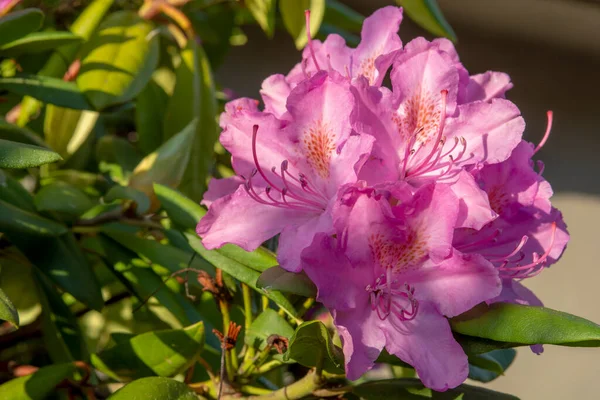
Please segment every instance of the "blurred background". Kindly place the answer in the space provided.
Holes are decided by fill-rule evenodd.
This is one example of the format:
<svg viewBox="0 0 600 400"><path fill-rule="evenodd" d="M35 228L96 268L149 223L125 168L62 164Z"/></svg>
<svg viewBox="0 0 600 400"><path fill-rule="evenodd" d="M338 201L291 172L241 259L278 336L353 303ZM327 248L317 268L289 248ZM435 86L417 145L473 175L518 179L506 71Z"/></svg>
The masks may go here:
<svg viewBox="0 0 600 400"><path fill-rule="evenodd" d="M460 0L438 0L439 5L458 36L457 48L464 66L473 74L493 70L507 72L515 86L506 96L518 105L527 123L525 138L536 143L542 138L546 125L546 110L554 110L554 124L549 141L537 155L547 165L544 174L555 190L554 203L563 213L571 235L571 241L563 258L548 270L534 279L524 282L550 307L600 322L600 303L597 286L600 282L600 246L598 242L600 231L600 41L600 2L592 0ZM599 388L600 349L570 348L546 346L544 354L538 357L525 348L519 349L517 360L504 376L487 385L491 388L516 395L523 399L596 399ZM217 82L241 96L257 97L262 79L273 73L286 73L301 58L291 38L285 34L278 34L270 41L259 28L244 28L249 40L245 46L233 47L217 74ZM366 15L377 8L394 3L384 0L343 0L346 4ZM406 15L399 32L404 43L417 36L433 37L412 23Z"/></svg>

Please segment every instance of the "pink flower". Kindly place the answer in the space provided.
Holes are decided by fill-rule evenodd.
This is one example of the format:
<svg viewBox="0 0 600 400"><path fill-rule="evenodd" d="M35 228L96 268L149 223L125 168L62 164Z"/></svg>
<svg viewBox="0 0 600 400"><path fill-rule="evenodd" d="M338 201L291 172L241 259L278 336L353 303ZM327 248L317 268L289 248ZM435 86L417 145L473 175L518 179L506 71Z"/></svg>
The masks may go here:
<svg viewBox="0 0 600 400"><path fill-rule="evenodd" d="M383 347L404 361L414 366L425 385L436 390L444 390L457 386L465 380L468 373L467 357L453 337L446 317L455 316L500 293L501 285L497 270L481 256L464 254L453 248L452 243L458 211L458 200L448 185L430 184L419 189L409 201L393 206L399 200L369 188L349 187L343 194L334 214L337 240L327 235L319 235L303 255L306 272L318 287L318 299L332 311L335 323L342 338L348 379L356 379L372 367Z"/></svg>
<svg viewBox="0 0 600 400"><path fill-rule="evenodd" d="M347 81L334 72L328 74L323 71L297 85L287 98L287 119L282 120L270 113L258 110L256 101L248 99L239 99L228 103L221 119L222 133L220 141L232 155L232 165L238 177L212 183L207 199L210 204L209 211L196 228L206 247L210 249L219 247L226 243L236 244L247 250L254 250L266 240L280 233L278 259L283 267L292 271L301 270L300 254L312 241L314 234L321 232L331 233L333 228L329 210L341 185L355 182L358 171L371 151L373 140L370 136L353 134L349 120L353 102Z"/></svg>

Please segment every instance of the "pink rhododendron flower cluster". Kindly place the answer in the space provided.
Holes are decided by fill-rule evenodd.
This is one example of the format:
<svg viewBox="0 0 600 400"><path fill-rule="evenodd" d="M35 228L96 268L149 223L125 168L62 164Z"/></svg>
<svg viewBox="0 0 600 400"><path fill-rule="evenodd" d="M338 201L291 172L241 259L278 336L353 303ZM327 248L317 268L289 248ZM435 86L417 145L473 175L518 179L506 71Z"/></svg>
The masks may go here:
<svg viewBox="0 0 600 400"><path fill-rule="evenodd" d="M232 155L234 178L212 181L203 202L210 208L196 229L209 250L230 242L251 251L273 236L279 235L278 259L282 268L295 272L303 270L318 286L318 300L330 309L343 342L347 377L355 380L372 367L383 348L415 367L424 384L439 391L454 387L465 381L469 369L466 355L451 333L448 317L456 316L483 302L509 301L540 306L541 302L518 281L536 274L560 258L569 238L561 213L550 205L551 187L540 175L544 166L531 160L538 148L521 139L525 124L517 107L503 96L512 86L506 73L492 72L471 76L460 62L452 43L444 39L415 39L403 47L397 34L402 17L402 9L387 6L365 20L361 42L355 50L347 47L341 37L331 34L324 42L310 41L299 64L287 75L274 75L266 79L261 90L264 109L260 110L258 101L242 98L229 102L221 118L221 143ZM391 89L381 85L390 70Z"/></svg>

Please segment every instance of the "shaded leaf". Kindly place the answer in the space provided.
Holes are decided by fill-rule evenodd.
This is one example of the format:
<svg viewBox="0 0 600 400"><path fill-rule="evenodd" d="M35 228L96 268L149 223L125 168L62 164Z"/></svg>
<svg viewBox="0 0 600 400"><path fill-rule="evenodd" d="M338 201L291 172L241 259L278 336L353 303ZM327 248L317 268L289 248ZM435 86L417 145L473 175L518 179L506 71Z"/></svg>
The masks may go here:
<svg viewBox="0 0 600 400"><path fill-rule="evenodd" d="M0 200L3 200L8 203L19 208L35 213L36 209L31 194L15 179L5 172L0 169Z"/></svg>
<svg viewBox="0 0 600 400"><path fill-rule="evenodd" d="M179 330L166 330L149 332L135 336L126 342L122 342L98 354L93 354L91 359L94 367L105 373L114 379L127 381L155 375L167 377L176 375L190 366L201 352L204 345L204 326L201 321L186 328Z"/></svg>
<svg viewBox="0 0 600 400"><path fill-rule="evenodd" d="M351 32L361 32L363 22L365 18L363 15L337 0L328 0L326 3L326 8L323 20L323 22L331 25L338 29L342 29Z"/></svg>
<svg viewBox="0 0 600 400"><path fill-rule="evenodd" d="M495 303L490 305L481 305L451 320L451 324L453 331L463 334L503 342L510 342L530 345L535 344L550 344L580 347L600 347L600 326L583 318L566 313L542 307L537 307L506 303Z"/></svg>
<svg viewBox="0 0 600 400"><path fill-rule="evenodd" d="M131 187L127 187L118 185L115 185L108 191L104 197L105 202L110 202L114 201L118 199L124 199L133 201L136 205L136 212L139 214L145 214L149 210L150 206L150 200L146 194Z"/></svg>
<svg viewBox="0 0 600 400"><path fill-rule="evenodd" d="M26 9L12 12L0 18L0 46L4 45L23 37L37 30L41 27L44 17L44 15L41 10L33 8Z"/></svg>
<svg viewBox="0 0 600 400"><path fill-rule="evenodd" d="M96 146L96 157L97 161L109 164L115 164L121 167L123 172L128 176L142 160L142 157L134 146L130 142L125 139L111 135L101 137Z"/></svg>
<svg viewBox="0 0 600 400"><path fill-rule="evenodd" d="M48 211L55 212L59 215L77 217L81 215L94 206L92 200L82 191L76 187L67 183L61 182L56 182L42 187L34 197L34 202L38 211Z"/></svg>
<svg viewBox="0 0 600 400"><path fill-rule="evenodd" d="M279 290L277 291L292 293L307 297L316 297L317 289L315 285L305 273L293 273L285 270L279 266L275 266L264 271L257 280L257 287L268 290Z"/></svg>
<svg viewBox="0 0 600 400"><path fill-rule="evenodd" d="M397 0L397 3L402 6L410 18L423 28L437 36L442 36L456 42L457 38L452 28L443 15L436 0Z"/></svg>
<svg viewBox="0 0 600 400"><path fill-rule="evenodd" d="M197 400L198 398L192 390L185 384L171 379L159 377L151 377L137 380L120 389L108 398L111 400L122 400L145 399L153 398L163 400Z"/></svg>
<svg viewBox="0 0 600 400"><path fill-rule="evenodd" d="M469 356L469 378L475 380L485 383L489 382L504 374L504 372L513 362L516 356L516 350L512 349L501 349L475 356Z"/></svg>
<svg viewBox="0 0 600 400"><path fill-rule="evenodd" d="M412 378L401 378L403 379L384 380L367 382L354 387L352 393L366 400L411 399L417 400L426 398L442 400L453 400L460 398L467 400L519 400L514 396L497 392L487 389L463 384L454 389L450 389L444 392L436 392L424 387L420 380Z"/></svg>
<svg viewBox="0 0 600 400"><path fill-rule="evenodd" d="M158 84L154 80L150 80L146 86L136 98L135 124L137 129L139 147L144 154L149 154L158 148L162 143L163 138L162 125L165 117L166 109L169 97L165 90Z"/></svg>
<svg viewBox="0 0 600 400"><path fill-rule="evenodd" d="M294 39L297 48L301 49L306 45L308 40L305 21L305 10L310 10L310 32L313 38L318 32L324 17L326 4L325 0L280 0L279 5L284 24L287 30Z"/></svg>
<svg viewBox="0 0 600 400"><path fill-rule="evenodd" d="M82 42L82 38L70 32L60 31L48 31L44 32L34 32L13 41L0 46L0 54L11 57L15 57L23 54L27 54L43 52L54 49L60 46L65 45L81 43Z"/></svg>
<svg viewBox="0 0 600 400"><path fill-rule="evenodd" d="M59 236L68 232L67 227L61 224L25 210L19 208L7 202L0 200L0 231L12 235L22 235L28 238L30 235L41 236Z"/></svg>
<svg viewBox="0 0 600 400"><path fill-rule="evenodd" d="M252 15L259 25L269 38L273 37L275 26L275 0L245 0L245 4L248 9Z"/></svg>
<svg viewBox="0 0 600 400"><path fill-rule="evenodd" d="M71 363L64 363L41 368L33 374L13 379L1 385L0 386L0 399L27 400L44 400L54 391L55 387L65 379L73 375L77 368Z"/></svg>
<svg viewBox="0 0 600 400"><path fill-rule="evenodd" d="M250 346L257 346L261 349L265 347L267 338L274 333L289 339L294 334L294 330L286 320L285 318L280 315L275 311L271 309L266 309L255 319L245 333L245 343Z"/></svg>
<svg viewBox="0 0 600 400"><path fill-rule="evenodd" d="M83 52L81 68L77 78L77 85L95 108L99 110L131 100L145 87L158 63L159 48L157 38L148 38L152 28L152 23L141 18L134 11L119 11L110 15L102 22L97 31L83 47Z"/></svg>
<svg viewBox="0 0 600 400"><path fill-rule="evenodd" d="M48 147L41 137L34 132L26 128L23 128L13 124L7 122L2 118L0 118L0 139L39 146L44 147Z"/></svg>
<svg viewBox="0 0 600 400"><path fill-rule="evenodd" d="M35 275L38 288L38 295L42 305L42 327L44 335L44 341L51 358L55 363L79 360L87 360L89 355L76 318L73 314L47 278L38 272Z"/></svg>
<svg viewBox="0 0 600 400"><path fill-rule="evenodd" d="M74 82L68 82L61 79L38 75L21 74L17 76L11 77L0 78L0 88L19 95L30 96L43 102L78 110L88 110L92 108L83 94Z"/></svg>
<svg viewBox="0 0 600 400"><path fill-rule="evenodd" d="M59 154L52 151L46 148L27 144L14 142L0 139L0 168L30 168L58 161L62 159Z"/></svg>
<svg viewBox="0 0 600 400"><path fill-rule="evenodd" d="M309 321L303 323L298 327L289 341L288 351L284 355L284 361L294 360L307 367L315 367L321 363L323 370L334 373L340 373L344 371L344 362L342 349L333 344L330 333L322 322L318 321Z"/></svg>

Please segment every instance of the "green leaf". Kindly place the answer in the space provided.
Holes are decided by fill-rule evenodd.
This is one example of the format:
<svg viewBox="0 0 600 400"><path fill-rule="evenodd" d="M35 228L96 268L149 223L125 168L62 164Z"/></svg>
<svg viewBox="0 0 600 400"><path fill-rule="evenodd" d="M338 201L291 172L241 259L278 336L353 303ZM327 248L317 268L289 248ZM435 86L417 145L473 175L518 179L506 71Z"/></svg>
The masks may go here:
<svg viewBox="0 0 600 400"><path fill-rule="evenodd" d="M38 215L19 208L7 202L0 200L0 231L4 232L11 235L23 235L29 238L29 235L42 236L59 236L68 232L67 227L54 221L45 218Z"/></svg>
<svg viewBox="0 0 600 400"><path fill-rule="evenodd" d="M125 139L111 135L101 137L96 146L96 161L119 165L125 173L132 173L135 168L141 161L142 157L133 145Z"/></svg>
<svg viewBox="0 0 600 400"><path fill-rule="evenodd" d="M326 3L326 10L324 15L323 22L332 25L338 29L342 29L351 32L360 32L365 18L363 15L337 0L328 0Z"/></svg>
<svg viewBox="0 0 600 400"><path fill-rule="evenodd" d="M281 293L277 291L269 291L259 290L256 285L259 276L259 272L246 266L235 260L215 250L207 250L202 244L198 236L194 233L185 232L185 235L191 247L206 260L216 267L221 269L231 276L257 290L276 303L290 315L293 317L297 317L297 312L288 299Z"/></svg>
<svg viewBox="0 0 600 400"><path fill-rule="evenodd" d="M48 145L66 159L76 153L88 139L94 128L99 117L99 113L92 111L83 111L48 105L45 113L43 131L44 129L44 136Z"/></svg>
<svg viewBox="0 0 600 400"><path fill-rule="evenodd" d="M120 199L132 200L136 205L136 212L141 215L146 213L150 208L150 200L146 194L131 187L127 187L118 185L115 185L108 191L104 197L105 202L111 202Z"/></svg>
<svg viewBox="0 0 600 400"><path fill-rule="evenodd" d="M522 346L526 346L524 344L508 342L500 342L487 339L464 335L454 332L453 333L456 341L460 344L467 356L484 354L494 350L505 349Z"/></svg>
<svg viewBox="0 0 600 400"><path fill-rule="evenodd" d="M119 11L110 15L103 21L98 30L83 47L83 52L81 68L77 78L77 85L96 109L101 110L111 106L124 103L132 99L143 89L150 79L158 61L159 51L157 38L149 37L153 25L140 17L134 11Z"/></svg>
<svg viewBox="0 0 600 400"><path fill-rule="evenodd" d="M43 52L51 50L63 45L76 44L83 42L82 38L70 32L60 31L48 31L44 32L35 32L0 46L0 54L10 57L16 57L23 54L29 54Z"/></svg>
<svg viewBox="0 0 600 400"><path fill-rule="evenodd" d="M145 157L137 166L134 171L129 185L153 197L153 184L158 183L173 187L178 186L182 180L191 155L191 151L194 141L194 136L196 128L197 120L192 120L183 130L163 144L154 152Z"/></svg>
<svg viewBox="0 0 600 400"><path fill-rule="evenodd" d="M79 360L87 360L89 356L77 319L46 277L39 273L35 274L36 278L36 282L39 289L38 293L42 306L42 326L46 347L52 359L55 363Z"/></svg>
<svg viewBox="0 0 600 400"><path fill-rule="evenodd" d="M44 15L41 10L33 8L30 8L13 12L1 18L0 19L0 46L16 40L36 31L41 27L44 17Z"/></svg>
<svg viewBox="0 0 600 400"><path fill-rule="evenodd" d="M190 150L193 155L187 163L180 187L180 190L193 200L199 202L206 188L206 180L214 158L214 146L217 136L216 114L217 109L214 84L210 65L201 46L190 40L187 48L181 52L181 62L176 71L176 84L165 115L163 131L165 136L165 140L180 130L193 121L197 121L195 127Z"/></svg>
<svg viewBox="0 0 600 400"><path fill-rule="evenodd" d="M270 309L266 309L255 319L246 331L244 341L249 346L256 346L261 349L265 347L267 338L274 333L289 339L294 334L294 330L286 320L274 310Z"/></svg>
<svg viewBox="0 0 600 400"><path fill-rule="evenodd" d="M8 321L16 327L20 326L19 325L19 316L16 308L14 305L1 288L0 291L0 320Z"/></svg>
<svg viewBox="0 0 600 400"><path fill-rule="evenodd" d="M9 255L3 255L0 259L0 264L2 271L0 282L0 287L6 295L10 298L18 313L19 321L21 327L27 325L34 321L39 315L41 310L38 297L35 290L32 290L35 284L32 274L32 266L27 263L21 262L24 260L16 259L9 252Z"/></svg>
<svg viewBox="0 0 600 400"><path fill-rule="evenodd" d="M294 360L307 367L314 367L320 364L325 371L335 373L342 373L344 369L344 362L342 349L333 344L330 333L322 322L318 321L309 321L303 323L298 327L289 341L288 351L284 355L284 361Z"/></svg>
<svg viewBox="0 0 600 400"><path fill-rule="evenodd" d="M489 382L504 374L504 372L513 362L516 356L516 350L512 349L501 349L475 356L469 356L469 378L475 380L485 383Z"/></svg>
<svg viewBox="0 0 600 400"><path fill-rule="evenodd" d="M409 17L423 28L435 35L445 37L455 42L457 40L456 35L450 25L444 17L438 5L436 0L397 0L397 3L402 6Z"/></svg>
<svg viewBox="0 0 600 400"><path fill-rule="evenodd" d="M13 379L1 385L0 386L0 399L23 400L44 400L54 391L55 387L65 379L73 375L76 370L75 364L70 363L64 363L41 368L31 375L21 377Z"/></svg>
<svg viewBox="0 0 600 400"><path fill-rule="evenodd" d="M34 197L35 204L38 211L46 211L55 212L61 216L66 216L77 217L83 214L95 205L92 201L83 191L72 185L62 182L56 182L42 187ZM76 218L69 218L70 221Z"/></svg>
<svg viewBox="0 0 600 400"><path fill-rule="evenodd" d="M79 15L70 27L70 31L74 34L86 40L88 40L115 0L93 0ZM78 43L61 46L52 54L46 63L37 74L57 78L62 78L70 65L75 59L80 47ZM39 112L41 106L41 102L31 97L25 97L21 103L21 108L17 123L20 126L25 126L34 115Z"/></svg>
<svg viewBox="0 0 600 400"><path fill-rule="evenodd" d="M476 307L468 312L452 319L451 324L453 331L466 335L503 342L509 342L529 345L536 344L550 344L579 347L600 347L600 326L583 318L562 312L542 307L536 307L506 303L495 303L488 306L484 304Z"/></svg>
<svg viewBox="0 0 600 400"><path fill-rule="evenodd" d="M80 110L90 110L91 108L84 95L79 89L75 83L65 81L61 79L38 75L21 74L17 76L11 77L0 78L0 89L25 96L30 96L43 102L52 104L63 107Z"/></svg>
<svg viewBox="0 0 600 400"><path fill-rule="evenodd" d="M269 38L273 37L275 26L275 0L245 0L245 4L248 9L252 15L259 25Z"/></svg>
<svg viewBox="0 0 600 400"><path fill-rule="evenodd" d="M135 124L137 129L139 147L144 154L148 154L154 151L162 144L163 134L162 124L165 118L166 108L169 100L169 96L163 88L153 80L150 80L146 86L136 98Z"/></svg>
<svg viewBox="0 0 600 400"><path fill-rule="evenodd" d="M436 392L424 387L420 380L412 378L401 378L403 379L383 380L367 382L354 387L352 393L366 400L411 399L417 400L426 398L444 400L454 400L461 397L465 400L519 400L514 396L493 391L484 388L467 385L462 385L456 388L448 390L444 392Z"/></svg>
<svg viewBox="0 0 600 400"><path fill-rule="evenodd" d="M125 342L116 345L98 354L93 354L91 359L94 367L105 373L114 379L127 381L155 375L166 377L170 377L182 372L194 363L196 358L202 351L204 344L204 327L203 322L199 322L186 328L179 330L166 330L150 332L138 335Z"/></svg>
<svg viewBox="0 0 600 400"><path fill-rule="evenodd" d="M96 310L100 310L104 304L99 284L93 271L74 236L70 233L57 237L40 237L17 235L10 235L9 239L29 260L36 267L59 286L83 303Z"/></svg>
<svg viewBox="0 0 600 400"><path fill-rule="evenodd" d="M0 168L27 168L36 167L61 160L60 155L46 148L27 144L14 142L0 139Z"/></svg>
<svg viewBox="0 0 600 400"><path fill-rule="evenodd" d="M308 40L307 36L304 10L310 10L310 33L313 38L318 32L324 16L326 7L325 0L279 0L279 5L284 24L287 30L294 39L297 49L301 49L306 45Z"/></svg>
<svg viewBox="0 0 600 400"><path fill-rule="evenodd" d="M315 285L305 273L293 273L285 270L279 266L275 266L264 271L257 280L257 287L268 290L279 290L277 291L292 293L307 297L316 297L317 289Z"/></svg>
<svg viewBox="0 0 600 400"><path fill-rule="evenodd" d="M19 182L4 171L0 170L0 187L3 187L0 191L0 199L12 205L27 211L35 213L36 209L31 195Z"/></svg>
<svg viewBox="0 0 600 400"><path fill-rule="evenodd" d="M15 125L7 122L2 118L0 118L0 139L39 146L44 147L48 147L40 137L34 132L26 128L22 128Z"/></svg>
<svg viewBox="0 0 600 400"><path fill-rule="evenodd" d="M183 383L171 379L158 377L151 377L137 380L123 387L109 397L109 400L127 400L146 399L175 400L199 400L193 391L190 390L188 386Z"/></svg>

